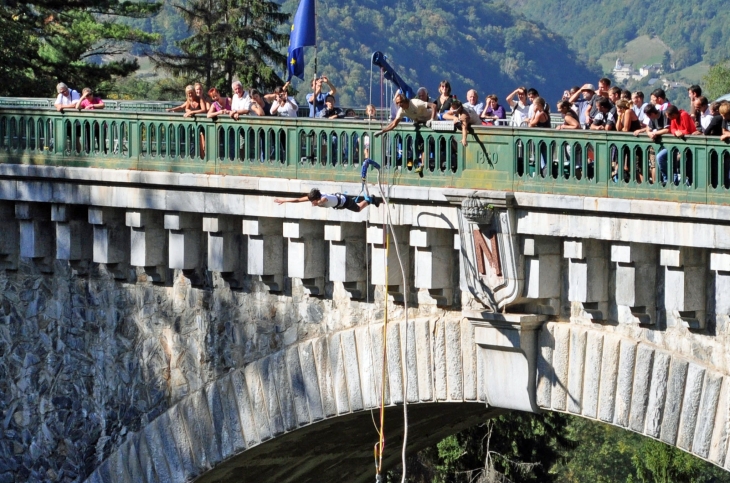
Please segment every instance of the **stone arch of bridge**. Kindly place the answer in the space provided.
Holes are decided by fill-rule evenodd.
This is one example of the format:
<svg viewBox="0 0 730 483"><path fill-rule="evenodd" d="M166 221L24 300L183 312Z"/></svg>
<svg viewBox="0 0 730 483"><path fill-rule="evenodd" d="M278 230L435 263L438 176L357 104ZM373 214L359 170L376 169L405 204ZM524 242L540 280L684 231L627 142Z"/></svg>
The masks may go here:
<svg viewBox="0 0 730 483"><path fill-rule="evenodd" d="M328 481L349 472L346 481L366 481L372 478L372 446L377 439L372 412L379 405L383 352L383 325L373 325L340 331L324 337L302 341L231 372L200 391L192 393L126 441L86 479L88 483L116 482L253 481ZM532 390L538 407L612 424L670 444L726 468L729 430L729 382L720 372L646 343L597 328L565 323L546 323L540 330L536 355L536 383ZM405 393L411 413L412 449L425 446L481 420L511 409L488 406L489 383L484 379L487 348L476 345L469 320L451 321L422 319L408 323L390 323L387 330L386 413L391 425L387 463L397 463L402 425L399 414ZM404 391L404 376L408 374L408 391ZM409 350L403 345L408 330Z"/></svg>

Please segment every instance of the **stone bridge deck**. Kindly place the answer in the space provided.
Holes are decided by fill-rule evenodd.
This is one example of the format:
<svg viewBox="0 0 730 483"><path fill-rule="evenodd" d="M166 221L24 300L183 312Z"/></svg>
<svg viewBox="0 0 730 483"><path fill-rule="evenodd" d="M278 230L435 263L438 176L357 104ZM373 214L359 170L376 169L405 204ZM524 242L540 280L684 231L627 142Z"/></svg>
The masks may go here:
<svg viewBox="0 0 730 483"><path fill-rule="evenodd" d="M728 322L730 315L730 207L725 205L730 156L725 144L705 139L667 142L681 184L651 184L649 160L657 146L635 137L505 129L477 129L467 148L452 144L453 135L404 128L371 146L375 158L384 163L382 180L391 204L357 214L299 204L275 205L273 197L298 196L315 186L327 191L358 194L361 148L370 132L368 123L252 120L246 123L198 121L156 114L103 113L93 116L5 108L0 111L0 286L1 416L0 481L56 480L121 481L233 481L244 476L261 480L308 481L336 470L357 481L369 474L375 433L366 428L379 396L384 307L389 309L387 391L388 414L397 414L408 376L408 401L413 403L413 450L474 421L507 410L556 410L606 422L670 443L725 468L728 463ZM417 134L425 137L427 170L421 179L406 166ZM610 178L614 153L638 168L615 184ZM403 255L405 274L396 268L395 243ZM331 439L349 431L350 440L334 446ZM401 430L398 417L388 416L395 435ZM406 331L404 301L408 301L410 322Z"/></svg>

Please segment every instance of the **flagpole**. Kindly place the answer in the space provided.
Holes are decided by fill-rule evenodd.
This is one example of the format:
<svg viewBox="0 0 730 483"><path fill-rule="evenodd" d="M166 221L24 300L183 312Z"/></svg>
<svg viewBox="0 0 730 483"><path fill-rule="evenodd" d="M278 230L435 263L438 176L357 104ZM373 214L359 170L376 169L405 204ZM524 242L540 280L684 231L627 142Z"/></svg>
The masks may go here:
<svg viewBox="0 0 730 483"><path fill-rule="evenodd" d="M314 79L316 82L317 76L317 56L318 52L317 39L317 30L318 32L317 23L317 15L316 0L314 0L314 6L315 28L315 43L314 47L315 47L314 70Z"/></svg>

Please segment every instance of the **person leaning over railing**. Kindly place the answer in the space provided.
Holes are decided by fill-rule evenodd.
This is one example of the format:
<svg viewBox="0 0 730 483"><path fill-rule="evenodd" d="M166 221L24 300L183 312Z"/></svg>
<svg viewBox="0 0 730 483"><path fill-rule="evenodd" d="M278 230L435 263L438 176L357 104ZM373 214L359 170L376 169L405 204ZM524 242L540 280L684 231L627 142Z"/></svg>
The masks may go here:
<svg viewBox="0 0 730 483"><path fill-rule="evenodd" d="M213 101L207 114L207 118L216 118L221 115L229 115L231 112L231 98L221 96L216 87L209 89L208 93L212 100Z"/></svg>
<svg viewBox="0 0 730 483"><path fill-rule="evenodd" d="M463 146L467 147L467 134L471 125L481 125L481 119L475 110L469 106L461 103L459 100L452 100L450 109L446 112L443 115L444 120L451 120L461 124L462 138L461 142Z"/></svg>
<svg viewBox="0 0 730 483"><path fill-rule="evenodd" d="M728 125L730 121L730 102L722 102L718 109L719 113L723 119L722 126L722 133L720 137L720 141L726 141L730 140L730 129Z"/></svg>
<svg viewBox="0 0 730 483"><path fill-rule="evenodd" d="M578 116L572 108L572 103L566 100L564 100L557 103L557 107L558 111L562 116L564 120L563 124L556 126L556 130L572 130L581 129L580 123L578 117Z"/></svg>
<svg viewBox="0 0 730 483"><path fill-rule="evenodd" d="M77 104L77 108L79 111L84 110L93 110L104 109L105 106L103 100L99 97L94 96L93 90L87 87L83 89L81 97Z"/></svg>
<svg viewBox="0 0 730 483"><path fill-rule="evenodd" d="M192 117L198 114L203 114L207 112L207 109L204 103L196 93L194 88L191 84L185 87L186 100L182 105L172 108L165 109L168 112L178 112L183 111L185 112L184 117Z"/></svg>
<svg viewBox="0 0 730 483"><path fill-rule="evenodd" d="M76 108L80 97L79 92L73 89L71 89L64 83L59 83L56 88L58 95L54 104L55 108L60 112L68 108Z"/></svg>
<svg viewBox="0 0 730 483"><path fill-rule="evenodd" d="M658 110L656 106L652 104L648 104L645 108L645 114L649 124L634 132L634 136L638 136L644 132L648 135L651 140L659 144L659 148L656 154L656 163L650 162L649 167L651 174L651 179L656 180L656 164L660 164L659 165L662 186L667 183L667 162L668 152L661 142L661 136L665 134L669 134L669 122L664 113Z"/></svg>
<svg viewBox="0 0 730 483"><path fill-rule="evenodd" d="M204 86L199 82L195 82L194 87L195 93L200 101L201 105L205 111L203 112L207 112L212 102L206 92Z"/></svg>

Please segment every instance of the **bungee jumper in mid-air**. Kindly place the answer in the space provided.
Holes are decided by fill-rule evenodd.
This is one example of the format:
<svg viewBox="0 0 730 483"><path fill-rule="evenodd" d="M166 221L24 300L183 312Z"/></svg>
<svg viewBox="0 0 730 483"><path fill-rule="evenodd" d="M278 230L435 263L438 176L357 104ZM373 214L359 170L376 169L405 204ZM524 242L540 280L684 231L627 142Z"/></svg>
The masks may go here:
<svg viewBox="0 0 730 483"><path fill-rule="evenodd" d="M361 195L353 196L340 193L331 194L323 193L317 188L311 189L308 195L297 198L289 199L277 198L273 201L278 204L288 203L311 202L313 206L326 208L345 209L355 212L359 212L366 207L371 204L377 207L381 204L382 199L376 196L371 196L368 191L366 179L368 167L372 167L379 170L381 165L368 158L363 162L362 173L362 186Z"/></svg>

